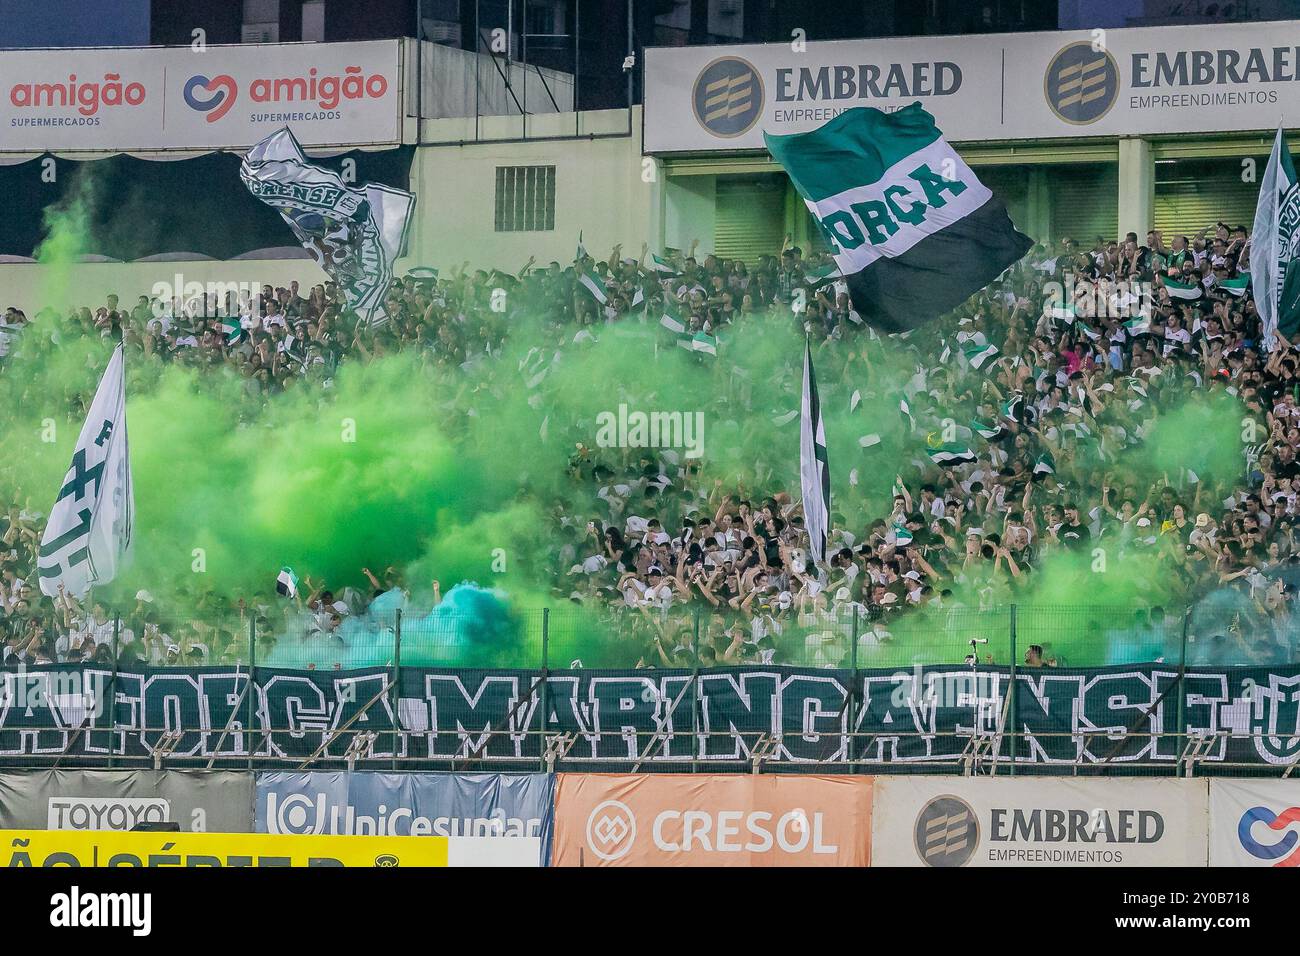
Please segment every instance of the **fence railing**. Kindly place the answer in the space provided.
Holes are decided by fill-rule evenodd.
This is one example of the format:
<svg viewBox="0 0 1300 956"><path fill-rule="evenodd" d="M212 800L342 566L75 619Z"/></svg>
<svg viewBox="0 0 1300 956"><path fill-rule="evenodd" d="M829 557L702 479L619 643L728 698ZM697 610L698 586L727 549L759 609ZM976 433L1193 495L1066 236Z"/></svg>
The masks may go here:
<svg viewBox="0 0 1300 956"><path fill-rule="evenodd" d="M369 667L507 667L551 670L612 667L691 668L760 663L835 668L890 668L975 662L996 666L1097 667L1151 663L1179 666L1258 666L1300 663L1300 620L1251 604L1229 607L994 606L886 610L853 604L829 610L815 607L764 608L752 615L701 608L615 608L599 614L573 604L559 607L507 611L494 604L477 613L437 608L421 613L399 607L331 620L328 614L288 611L280 618L255 614L176 619L118 617L105 627L93 655L59 659L188 667L222 664L341 671Z"/></svg>

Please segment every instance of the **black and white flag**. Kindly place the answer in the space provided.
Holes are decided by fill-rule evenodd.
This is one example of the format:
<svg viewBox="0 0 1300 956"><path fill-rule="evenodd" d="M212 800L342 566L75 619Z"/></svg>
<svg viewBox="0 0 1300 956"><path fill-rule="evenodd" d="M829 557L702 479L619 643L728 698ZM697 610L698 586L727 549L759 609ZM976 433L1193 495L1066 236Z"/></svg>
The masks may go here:
<svg viewBox="0 0 1300 956"><path fill-rule="evenodd" d="M810 553L815 562L824 562L830 511L830 479L823 419L811 358L810 346L806 341L801 412L800 474L805 526L810 536Z"/></svg>
<svg viewBox="0 0 1300 956"><path fill-rule="evenodd" d="M123 346L117 345L99 385L81 431L71 463L51 512L38 553L37 566L41 592L52 597L58 596L60 588L77 599L83 598L92 586L107 583L129 564L131 556L134 506L125 411Z"/></svg>

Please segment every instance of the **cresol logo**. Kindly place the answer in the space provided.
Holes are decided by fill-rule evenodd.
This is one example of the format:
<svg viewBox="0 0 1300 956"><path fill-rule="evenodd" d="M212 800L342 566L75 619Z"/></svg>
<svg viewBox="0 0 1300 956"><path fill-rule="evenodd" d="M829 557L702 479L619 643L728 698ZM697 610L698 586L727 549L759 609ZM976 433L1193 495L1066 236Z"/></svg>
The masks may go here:
<svg viewBox="0 0 1300 956"><path fill-rule="evenodd" d="M120 73L106 73L100 81L78 81L76 74L70 74L66 82L50 83L24 83L12 85L9 92L9 100L14 107L39 109L62 108L74 108L84 116L95 116L102 107L137 106L143 103L146 97L145 85L137 81L123 82Z"/></svg>
<svg viewBox="0 0 1300 956"><path fill-rule="evenodd" d="M322 75L312 67L305 76L275 77L257 77L247 85L247 99L257 104L311 103L324 110L334 110L346 100L380 99L387 94L389 88L388 79L381 74L365 74L360 66L347 66L341 75L332 74ZM205 113L207 122L216 122L228 113L239 97L239 82L228 73L210 77L197 73L188 79L183 90L184 101L192 110Z"/></svg>

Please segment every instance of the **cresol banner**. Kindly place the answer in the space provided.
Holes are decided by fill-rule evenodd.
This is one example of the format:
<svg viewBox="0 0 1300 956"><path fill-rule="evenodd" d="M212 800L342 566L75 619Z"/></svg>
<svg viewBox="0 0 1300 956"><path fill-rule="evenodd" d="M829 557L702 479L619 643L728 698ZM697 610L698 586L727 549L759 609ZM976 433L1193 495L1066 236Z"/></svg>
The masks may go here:
<svg viewBox="0 0 1300 956"><path fill-rule="evenodd" d="M372 772L257 773L256 788L256 832L276 834L315 834L529 838L540 840L541 854L536 862L544 865L551 853L555 779L554 774L399 774Z"/></svg>
<svg viewBox="0 0 1300 956"><path fill-rule="evenodd" d="M1300 779L1250 780L1216 778L1210 781L1209 798L1210 866L1249 866L1300 867Z"/></svg>
<svg viewBox="0 0 1300 956"><path fill-rule="evenodd" d="M553 861L556 866L867 866L870 856L873 778L853 775L569 774L560 774L556 803L556 834Z"/></svg>
<svg viewBox="0 0 1300 956"><path fill-rule="evenodd" d="M991 778L983 777L942 778L912 775L876 778L872 833L872 866L1128 867L1133 866L1205 866L1207 858L1207 793L1205 781L1166 779Z"/></svg>
<svg viewBox="0 0 1300 956"><path fill-rule="evenodd" d="M234 771L72 770L0 770L0 829L103 830L129 831L142 824L176 823L184 832L251 832L252 824L253 775Z"/></svg>
<svg viewBox="0 0 1300 956"><path fill-rule="evenodd" d="M660 47L646 50L644 146L648 152L763 150L763 133L790 134L816 128L848 108L867 106L890 112L920 101L951 142L1226 131L1273 130L1282 116L1290 124L1300 107L1300 48L1294 43L1300 24L1294 21L1193 26L1165 26L1071 32L1065 31L716 46Z"/></svg>
<svg viewBox="0 0 1300 956"><path fill-rule="evenodd" d="M0 126L6 151L211 149L248 147L287 124L304 147L396 144L401 141L401 60L398 40L348 43L212 46L203 48L125 48L7 51L0 89Z"/></svg>
<svg viewBox="0 0 1300 956"><path fill-rule="evenodd" d="M849 670L764 667L718 669L697 675L679 670L551 671L544 684L538 671L401 668L396 702L388 689L391 672L381 669L326 672L258 669L253 693L244 695L249 673L235 669L150 669L114 674L105 668L66 666L0 672L0 764L31 766L34 759L147 759L171 732L169 764L248 757L251 745L258 768L288 768L311 758L342 761L359 733L375 733L358 769L381 769L393 759L430 761L442 769L535 770L543 757L542 733L572 735L560 770L676 769L693 758L709 769L748 766L761 739L768 763L813 770L822 765L854 763L859 770L895 765L957 768L974 734L984 738L1000 763L1049 767L1140 764L1175 767L1182 749L1179 720L1188 735L1213 736L1204 755L1205 764L1250 764L1280 768L1300 762L1300 667L1191 669L1177 689L1178 670L1167 665L1018 671L1013 705L1007 698L1011 675L999 668L933 667L903 670Z"/></svg>

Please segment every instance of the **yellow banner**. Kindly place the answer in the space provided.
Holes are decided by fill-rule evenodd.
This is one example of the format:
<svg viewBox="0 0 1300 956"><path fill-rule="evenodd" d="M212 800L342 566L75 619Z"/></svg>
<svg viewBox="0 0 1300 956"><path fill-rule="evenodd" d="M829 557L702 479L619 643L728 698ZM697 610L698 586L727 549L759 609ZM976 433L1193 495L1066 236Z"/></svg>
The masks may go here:
<svg viewBox="0 0 1300 956"><path fill-rule="evenodd" d="M0 847L7 856L0 858L0 867L165 867L169 866L192 867L344 866L353 867L448 867L448 837L281 835L224 833L25 830L0 830Z"/></svg>

